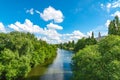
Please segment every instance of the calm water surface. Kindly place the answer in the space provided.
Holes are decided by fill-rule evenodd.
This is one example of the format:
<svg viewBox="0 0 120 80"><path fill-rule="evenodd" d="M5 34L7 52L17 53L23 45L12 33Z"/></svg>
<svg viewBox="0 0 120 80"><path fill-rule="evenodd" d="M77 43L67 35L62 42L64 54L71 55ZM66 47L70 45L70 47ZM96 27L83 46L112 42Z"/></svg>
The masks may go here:
<svg viewBox="0 0 120 80"><path fill-rule="evenodd" d="M58 49L56 58L54 60L52 64L47 67L40 67L38 66L31 71L29 75L29 77L32 77L27 80L70 80L72 75L71 66L70 67L71 62L71 60L73 53L71 51L61 50L63 49Z"/></svg>

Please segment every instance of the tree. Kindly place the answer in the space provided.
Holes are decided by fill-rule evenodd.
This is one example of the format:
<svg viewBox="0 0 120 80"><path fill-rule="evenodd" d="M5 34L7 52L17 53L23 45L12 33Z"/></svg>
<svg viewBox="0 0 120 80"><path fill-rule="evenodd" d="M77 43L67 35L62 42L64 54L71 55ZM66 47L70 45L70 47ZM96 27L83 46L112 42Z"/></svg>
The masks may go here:
<svg viewBox="0 0 120 80"><path fill-rule="evenodd" d="M0 79L3 80L17 80L19 78L21 80L25 77L26 77L28 73L31 69L31 68L37 66L35 65L46 63L44 62L50 59L55 57L57 49L55 46L55 45L48 44L47 42L40 40L37 39L33 34L20 32L11 32L9 33L0 33Z"/></svg>
<svg viewBox="0 0 120 80"><path fill-rule="evenodd" d="M58 47L62 49L71 50L73 50L75 46L75 44L74 40L72 41L70 41L63 43L58 44Z"/></svg>
<svg viewBox="0 0 120 80"><path fill-rule="evenodd" d="M92 32L92 34L91 38L94 38L94 32Z"/></svg>
<svg viewBox="0 0 120 80"><path fill-rule="evenodd" d="M86 45L93 45L97 43L96 39L94 37L94 33L92 33L92 37L79 39L75 45L74 50L76 52L77 52L82 49L86 47Z"/></svg>
<svg viewBox="0 0 120 80"><path fill-rule="evenodd" d="M114 20L111 21L109 25L108 32L108 34L119 35L120 35L120 26L119 17L117 16L115 16Z"/></svg>
<svg viewBox="0 0 120 80"><path fill-rule="evenodd" d="M73 80L120 80L120 56L119 58L120 54L120 36L110 35L108 36L103 39L96 45L88 46L76 53L78 54L74 55L72 63L73 76Z"/></svg>
<svg viewBox="0 0 120 80"><path fill-rule="evenodd" d="M98 51L97 50L97 46L87 46L87 47L79 51L73 58L72 68L73 72L73 79L71 80L99 80L99 76L98 76L101 70L99 68L99 60L101 57Z"/></svg>
<svg viewBox="0 0 120 80"><path fill-rule="evenodd" d="M85 46L86 45L85 38L81 38L83 39L79 39L75 45L74 51L77 52L81 49L83 49Z"/></svg>

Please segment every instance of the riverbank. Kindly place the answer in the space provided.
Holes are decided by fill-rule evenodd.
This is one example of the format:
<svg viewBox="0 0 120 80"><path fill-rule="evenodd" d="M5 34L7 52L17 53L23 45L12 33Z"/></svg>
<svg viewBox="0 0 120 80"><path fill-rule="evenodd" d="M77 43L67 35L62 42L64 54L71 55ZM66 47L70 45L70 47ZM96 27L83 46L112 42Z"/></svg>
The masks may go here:
<svg viewBox="0 0 120 80"><path fill-rule="evenodd" d="M72 77L71 65L71 61L73 53L70 51L65 50L61 49L58 49L56 57L54 58L55 59L50 61L49 59L48 65L42 65L44 66L39 65L32 69L32 70L29 74L27 79L24 80L49 80L47 79L52 80L70 80L71 75Z"/></svg>
<svg viewBox="0 0 120 80"><path fill-rule="evenodd" d="M31 68L35 67L36 65L46 63L44 62L50 59L56 55L57 47L55 45L49 44L46 42L42 40L38 40L33 34L21 32L11 32L9 33L0 33L0 44L1 42L0 49L0 80L21 80L26 77L31 70Z"/></svg>
<svg viewBox="0 0 120 80"><path fill-rule="evenodd" d="M42 76L45 72L48 66L53 63L53 62L57 55L57 52L56 55L49 59L45 61L45 63L37 65L38 66L33 67L29 73L28 74L26 78L23 79L26 80L33 80L31 79L36 80L40 80L36 77L38 76Z"/></svg>

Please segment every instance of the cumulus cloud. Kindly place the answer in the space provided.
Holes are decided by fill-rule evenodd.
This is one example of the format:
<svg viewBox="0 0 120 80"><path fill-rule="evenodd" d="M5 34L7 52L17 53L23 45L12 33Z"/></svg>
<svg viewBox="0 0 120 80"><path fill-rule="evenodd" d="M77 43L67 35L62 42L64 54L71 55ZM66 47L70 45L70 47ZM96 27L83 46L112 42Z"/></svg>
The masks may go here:
<svg viewBox="0 0 120 80"><path fill-rule="evenodd" d="M28 19L25 19L24 23L21 23L18 21L13 24L8 25L8 27L16 31L29 32L35 34L38 39L41 39L47 41L49 43L55 44L58 43L72 41L72 40L77 41L79 39L84 38L82 37L86 37L88 36L84 34L78 30L76 30L71 33L63 34L59 34L61 33L57 32L57 29L60 30L62 29L62 27L57 25L58 24L49 23L51 24L46 25L46 27L42 28L40 26L36 25ZM102 30L106 28L100 27L98 28L97 28L91 31L96 31L93 33L98 33L100 31L102 34L104 32L106 35L105 31ZM0 30L5 31L4 26L1 22L0 25ZM87 33L87 34L91 35L91 32ZM101 30L103 31L101 32L100 30Z"/></svg>
<svg viewBox="0 0 120 80"><path fill-rule="evenodd" d="M51 29L55 29L62 30L63 28L63 27L56 24L50 23L51 24L47 24L47 28Z"/></svg>
<svg viewBox="0 0 120 80"><path fill-rule="evenodd" d="M59 34L56 30L56 29L60 29L63 28L57 25L54 24L50 25L49 23L47 27L49 28L44 28L44 29L37 25L35 25L28 19L26 19L24 23L22 23L18 22L18 21L13 24L8 25L8 27L16 31L26 32L30 32L31 33L41 35L37 38L42 39L50 43L56 43L60 42L61 38L60 39L61 35L62 34ZM4 27L0 22L0 30L4 31ZM53 28L55 29L50 29Z"/></svg>
<svg viewBox="0 0 120 80"><path fill-rule="evenodd" d="M44 34L50 39L53 40L59 40L61 35L62 34L60 34L55 30L50 29L46 29Z"/></svg>
<svg viewBox="0 0 120 80"><path fill-rule="evenodd" d="M20 31L34 33L42 33L43 31L44 30L37 25L33 25L33 23L28 19L27 18L23 24L19 22L18 21L13 24L8 25L9 28L11 28L16 31Z"/></svg>
<svg viewBox="0 0 120 80"><path fill-rule="evenodd" d="M85 35L81 32L78 30L76 30L74 31L70 34L66 33L68 34L63 34L62 37L63 41L61 42L66 42L74 40L74 41L78 41L77 40L82 38L87 36Z"/></svg>
<svg viewBox="0 0 120 80"><path fill-rule="evenodd" d="M86 36L81 32L79 30L75 30L73 33L73 36L71 37L79 39Z"/></svg>
<svg viewBox="0 0 120 80"><path fill-rule="evenodd" d="M6 32L6 30L3 24L3 23L0 22L0 32Z"/></svg>
<svg viewBox="0 0 120 80"><path fill-rule="evenodd" d="M107 20L105 24L106 27L108 27L110 23L110 20Z"/></svg>
<svg viewBox="0 0 120 80"><path fill-rule="evenodd" d="M62 28L62 27L56 24L51 23L47 25L45 26L47 27L41 28L40 26L36 25L28 19L25 19L24 23L22 23L18 21L13 24L8 25L9 28L14 30L17 31L28 32L32 33L36 35L38 39L41 39L47 41L48 43L57 44L55 43L67 42L72 40L77 41L79 39L84 38L82 37L86 37L88 36L84 34L78 30L76 30L71 33L63 34L59 34L61 33L57 32L57 30L61 30ZM106 30L106 29L102 27L99 27L93 30L90 31L94 31L95 34L99 32L106 34L105 32L107 32L102 30ZM5 31L4 26L1 22L0 24L0 31L6 32ZM91 35L91 32L87 33L87 34Z"/></svg>
<svg viewBox="0 0 120 80"><path fill-rule="evenodd" d="M94 31L89 31L88 33L87 31L87 36L90 37L92 36L92 32Z"/></svg>
<svg viewBox="0 0 120 80"><path fill-rule="evenodd" d="M63 22L63 18L64 18L63 14L60 10L56 10L56 9L50 6L49 7L44 9L43 13L40 12L36 10L36 13L40 14L40 16L43 20L47 21L52 20L56 23L60 23Z"/></svg>
<svg viewBox="0 0 120 80"><path fill-rule="evenodd" d="M83 33L77 30L76 30L74 31L73 32L71 36L70 35L70 40L75 40L75 41L84 37L86 37Z"/></svg>
<svg viewBox="0 0 120 80"><path fill-rule="evenodd" d="M34 9L32 7L30 10L26 10L26 13L30 13L32 16L34 13Z"/></svg>
<svg viewBox="0 0 120 80"><path fill-rule="evenodd" d="M120 19L120 11L117 11L114 13L110 15L115 17L117 15Z"/></svg>

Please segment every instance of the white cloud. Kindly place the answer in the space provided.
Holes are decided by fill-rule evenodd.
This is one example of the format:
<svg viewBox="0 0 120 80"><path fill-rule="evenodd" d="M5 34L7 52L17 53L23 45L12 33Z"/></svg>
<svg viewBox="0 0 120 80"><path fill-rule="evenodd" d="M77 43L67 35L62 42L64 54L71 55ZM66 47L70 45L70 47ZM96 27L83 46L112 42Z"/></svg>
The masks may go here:
<svg viewBox="0 0 120 80"><path fill-rule="evenodd" d="M78 39L86 36L81 32L79 30L75 30L73 33L73 37L78 38Z"/></svg>
<svg viewBox="0 0 120 80"><path fill-rule="evenodd" d="M51 29L47 29L46 31L45 29L44 35L46 35L49 39L54 40L59 40L61 36L61 34L60 34L55 30Z"/></svg>
<svg viewBox="0 0 120 80"><path fill-rule="evenodd" d="M76 30L74 31L70 34L66 33L68 34L63 34L62 37L63 41L61 42L66 42L74 40L74 41L78 41L77 40L82 38L87 36L85 35L81 32L78 30Z"/></svg>
<svg viewBox="0 0 120 80"><path fill-rule="evenodd" d="M101 34L101 36L103 36L107 35L108 31L108 27L107 27L104 25L100 26L99 26L96 28L91 30L91 31L87 32L87 35L88 37L92 35L92 31L94 34L94 37L98 37L99 31Z"/></svg>
<svg viewBox="0 0 120 80"><path fill-rule="evenodd" d="M54 20L54 22L59 23L63 22L63 17L64 19L63 13L59 10L54 9L53 7L49 6L49 7L44 9L43 13L40 12L36 10L36 13L40 14L40 16L43 20L47 21L52 20Z"/></svg>
<svg viewBox="0 0 120 80"><path fill-rule="evenodd" d="M90 37L92 36L92 32L94 31L89 31L88 33L87 31L87 36Z"/></svg>
<svg viewBox="0 0 120 80"><path fill-rule="evenodd" d="M41 13L37 10L34 11L39 14Z"/></svg>
<svg viewBox="0 0 120 80"><path fill-rule="evenodd" d="M87 36L84 35L84 34L77 30L78 31L74 31L70 37L72 40L77 40Z"/></svg>
<svg viewBox="0 0 120 80"><path fill-rule="evenodd" d="M33 22L32 22L28 19L26 19L24 23L21 23L18 21L13 24L8 25L9 28L14 30L17 31L28 32L32 33L36 35L38 39L41 39L47 41L48 43L57 44L55 43L67 42L73 40L78 41L76 40L80 39L84 37L88 37L86 36L89 35L91 35L91 32L87 33L87 35L86 35L81 32L78 30L72 31L74 32L67 34L69 33L65 34L62 34L58 33L56 29L62 29L62 27L58 25L52 23L48 24L45 28L44 26L44 29L37 25L33 24ZM101 26L97 28L90 31L93 31L95 35L99 33L97 32L101 32L103 34L101 35L106 35L107 33L106 28L108 27L101 27ZM5 31L4 26L1 22L0 25L0 30Z"/></svg>
<svg viewBox="0 0 120 80"><path fill-rule="evenodd" d="M6 32L5 28L3 24L3 23L0 22L0 32Z"/></svg>
<svg viewBox="0 0 120 80"><path fill-rule="evenodd" d="M47 28L51 29L55 29L62 30L63 28L63 27L56 24L50 23L51 24L47 24Z"/></svg>
<svg viewBox="0 0 120 80"><path fill-rule="evenodd" d="M62 34L58 33L56 29L61 29L63 28L59 26L58 28L58 25L52 23L48 24L45 28L44 26L44 29L37 25L34 25L30 20L26 19L24 23L21 23L18 21L13 24L8 25L8 27L12 29L17 31L28 32L32 33L36 35L38 39L41 39L47 41L48 43L57 44L55 43L67 42L73 40L78 41L76 40L80 39L84 37L86 37L88 36L84 34L78 30L76 30L69 34L68 33L66 34ZM98 28L91 30L94 31L95 35L97 32L97 35L99 31L100 33L101 31L102 35L106 35L107 34L105 30L104 32L105 28L101 27L98 27ZM3 25L1 26L3 27L0 26L0 30L4 31L5 29L4 30L4 26L1 22L0 25ZM91 35L91 31L90 33L86 33L90 35Z"/></svg>
<svg viewBox="0 0 120 80"><path fill-rule="evenodd" d="M52 44L63 42L67 42L73 40L78 41L76 40L80 39L84 37L88 37L87 36L78 30L76 30L69 34L61 34L57 32L57 29L60 29L61 31L62 27L56 24L51 23L49 24L45 27L44 28L44 29L37 25L33 24L33 22L32 22L28 19L26 19L24 23L21 23L18 21L13 24L8 25L8 27L12 29L17 31L28 32L35 34L37 37L37 38L47 41L49 43L54 43ZM97 28L91 31L96 31L93 33L98 33L99 31L102 33L104 32L104 34L106 34L105 32L107 31L105 31L102 30L106 28L100 27L98 28ZM4 26L1 22L0 25L0 30L4 31L5 29L4 30ZM103 31L101 32L100 30L101 30ZM1 26L2 24L2 28Z"/></svg>
<svg viewBox="0 0 120 80"><path fill-rule="evenodd" d="M26 13L30 13L32 16L34 13L34 9L32 7L30 10L26 10Z"/></svg>
<svg viewBox="0 0 120 80"><path fill-rule="evenodd" d="M111 3L107 3L106 5L102 3L101 5L100 3L100 5L102 9L107 10L107 12L109 12L112 6L112 4Z"/></svg>
<svg viewBox="0 0 120 80"><path fill-rule="evenodd" d="M99 5L102 7L100 8L104 8L105 7L103 3Z"/></svg>
<svg viewBox="0 0 120 80"><path fill-rule="evenodd" d="M101 8L104 9L104 8L107 9L108 13L110 10L110 9L119 8L120 6L120 0L115 0L111 2L109 2L105 4L101 3L103 4L100 4Z"/></svg>
<svg viewBox="0 0 120 80"><path fill-rule="evenodd" d="M107 20L105 24L106 27L108 27L110 23L110 20Z"/></svg>
<svg viewBox="0 0 120 80"><path fill-rule="evenodd" d="M120 11L117 11L113 14L110 15L115 17L117 15L120 19Z"/></svg>
<svg viewBox="0 0 120 80"><path fill-rule="evenodd" d="M11 25L10 23L9 28L11 28L16 31L20 31L20 30L16 25L12 24Z"/></svg>
<svg viewBox="0 0 120 80"><path fill-rule="evenodd" d="M18 21L13 24L8 25L8 27L13 29L13 30L26 32L35 33L42 33L43 31L44 30L37 25L33 25L33 24L30 20L26 19L24 23L22 24L19 22Z"/></svg>
<svg viewBox="0 0 120 80"><path fill-rule="evenodd" d="M107 3L106 7L108 12L109 12L111 7L111 3Z"/></svg>
<svg viewBox="0 0 120 80"><path fill-rule="evenodd" d="M112 7L115 8L120 7L120 0L116 0L116 1L112 3Z"/></svg>
<svg viewBox="0 0 120 80"><path fill-rule="evenodd" d="M55 25L54 29L50 29L48 28L49 29L46 28L44 29L37 25L35 25L29 20L27 18L23 24L19 22L18 21L13 24L8 25L8 27L16 31L28 32L36 34L41 36L37 37L39 38L46 41L50 43L56 43L60 42L61 38L60 39L61 35L61 34L58 33L55 29L58 29L62 27L59 26L59 27L56 28L56 27L57 26L59 25L56 25L53 24L54 27ZM50 27L51 28L51 26L47 25Z"/></svg>

